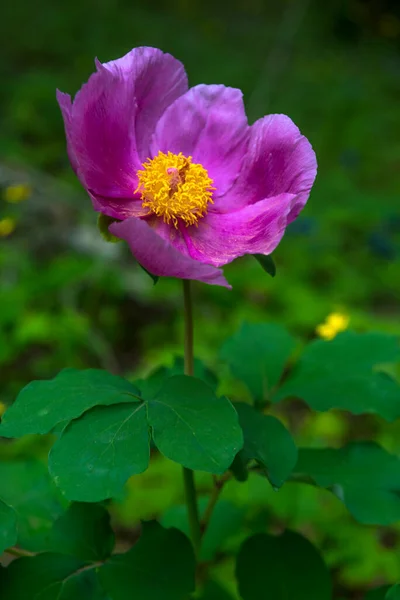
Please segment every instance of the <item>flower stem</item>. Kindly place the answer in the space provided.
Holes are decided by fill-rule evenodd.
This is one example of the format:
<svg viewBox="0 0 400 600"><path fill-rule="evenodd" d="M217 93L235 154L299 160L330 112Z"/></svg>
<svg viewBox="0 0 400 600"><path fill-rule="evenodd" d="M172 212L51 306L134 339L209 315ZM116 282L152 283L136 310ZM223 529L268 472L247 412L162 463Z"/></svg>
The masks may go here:
<svg viewBox="0 0 400 600"><path fill-rule="evenodd" d="M184 341L184 371L186 375L193 376L194 372L193 342L193 313L192 308L191 285L190 280L185 280L184 278L183 283L184 311L184 320L185 324Z"/></svg>
<svg viewBox="0 0 400 600"><path fill-rule="evenodd" d="M193 471L183 466L183 476L185 493L185 497L188 514L190 533L196 556L198 557L200 549L201 539L201 531L194 477ZM193 344L193 320L191 290L191 281L183 279L184 314L185 329L184 338L184 371L186 375L192 376L194 371Z"/></svg>

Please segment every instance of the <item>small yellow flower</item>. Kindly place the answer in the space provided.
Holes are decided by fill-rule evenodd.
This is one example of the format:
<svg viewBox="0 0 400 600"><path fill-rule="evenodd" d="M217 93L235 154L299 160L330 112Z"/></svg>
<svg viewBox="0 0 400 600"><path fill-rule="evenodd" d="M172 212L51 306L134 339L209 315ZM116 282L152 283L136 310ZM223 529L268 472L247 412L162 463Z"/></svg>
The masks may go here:
<svg viewBox="0 0 400 600"><path fill-rule="evenodd" d="M0 418L3 415L7 408L7 405L4 403L0 401Z"/></svg>
<svg viewBox="0 0 400 600"><path fill-rule="evenodd" d="M321 324L316 327L316 333L320 338L324 339L329 340L334 338L336 334L335 330L330 327L326 324Z"/></svg>
<svg viewBox="0 0 400 600"><path fill-rule="evenodd" d="M27 184L15 184L17 185L12 185L6 188L4 195L4 198L7 202L15 204L28 199L31 196L32 190L31 186Z"/></svg>
<svg viewBox="0 0 400 600"><path fill-rule="evenodd" d="M8 217L7 218L1 219L0 222L0 237L6 237L10 235L14 231L16 227L16 223L15 219Z"/></svg>
<svg viewBox="0 0 400 600"><path fill-rule="evenodd" d="M335 312L337 313L332 313L326 318L325 322L317 326L316 331L317 335L322 338L326 340L330 340L334 338L338 333L347 329L350 321L349 317L345 314Z"/></svg>

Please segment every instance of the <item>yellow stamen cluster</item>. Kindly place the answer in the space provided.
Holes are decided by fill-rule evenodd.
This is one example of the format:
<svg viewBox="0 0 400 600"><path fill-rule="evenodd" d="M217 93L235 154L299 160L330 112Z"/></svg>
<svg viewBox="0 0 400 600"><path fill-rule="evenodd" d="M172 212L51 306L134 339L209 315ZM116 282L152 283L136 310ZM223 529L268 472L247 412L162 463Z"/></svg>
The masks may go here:
<svg viewBox="0 0 400 600"><path fill-rule="evenodd" d="M347 315L340 313L332 313L326 318L325 322L317 326L316 331L317 335L322 338L326 340L330 340L334 338L338 333L347 329L349 324L349 318Z"/></svg>
<svg viewBox="0 0 400 600"><path fill-rule="evenodd" d="M149 213L163 218L164 222L168 224L172 223L177 229L180 221L187 225L198 225L198 219L204 217L207 212L208 204L213 202L212 195L214 188L206 170L201 164L192 163L192 157L186 157L181 153L177 154L160 152L152 159L148 159L143 165L143 170L138 170L139 185L134 193L141 193L142 206L148 209Z"/></svg>

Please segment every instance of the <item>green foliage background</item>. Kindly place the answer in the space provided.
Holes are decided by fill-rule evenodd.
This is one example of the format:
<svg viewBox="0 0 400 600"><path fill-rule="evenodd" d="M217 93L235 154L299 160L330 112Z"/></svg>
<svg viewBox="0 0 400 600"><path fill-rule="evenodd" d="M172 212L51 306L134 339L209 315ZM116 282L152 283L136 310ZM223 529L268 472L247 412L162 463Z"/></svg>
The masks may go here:
<svg viewBox="0 0 400 600"><path fill-rule="evenodd" d="M275 254L278 275L271 280L253 259L240 259L225 269L234 291L197 285L195 289L196 355L212 368L223 369L216 353L225 338L237 330L242 321L278 321L303 341L313 338L316 325L335 309L350 314L350 328L399 334L400 261L400 215L399 202L400 123L398 105L400 86L400 13L394 2L338 1L327 4L313 0L289 0L279 3L256 0L233 0L229 3L179 0L145 2L73 0L64 5L45 0L36 3L14 0L0 21L2 85L0 91L0 218L13 217L17 222L15 233L0 239L0 402L11 403L22 386L32 379L52 377L63 367L98 367L138 378L147 374L153 366L172 363L174 354L181 354L182 329L180 284L175 281L160 281L156 286L134 263L122 245L106 244L97 233L96 216L68 166L62 122L55 99L55 87L73 94L92 72L94 55L106 62L139 45L155 45L183 60L191 83L222 83L243 89L250 122L270 112L288 113L312 143L318 156L319 174L308 205L300 219L292 225ZM304 533L319 545L335 574L338 598L361 598L365 588L393 582L400 578L399 527L377 528L358 526L337 499L318 489L286 485L277 495L265 481L253 476L245 485L227 485L223 499L235 502L247 528L255 532L284 525ZM292 405L279 416L290 425L301 444L338 447L349 441L372 438L392 452L400 452L399 424L388 424L373 416L350 417L334 411L313 416L304 405ZM182 499L179 469L174 464L155 456L151 470L128 481L127 495L112 507L119 545L134 538L138 519L165 516ZM34 455L40 462L46 454L48 441L33 437L0 444L0 464ZM6 202L6 187L18 183L30 183L33 192L27 201L17 204ZM238 391L227 369L222 371L223 392ZM216 580L234 571L229 560L216 569ZM47 525L38 505L38 540ZM204 493L209 487L209 477L199 478ZM232 534L230 544L240 543Z"/></svg>

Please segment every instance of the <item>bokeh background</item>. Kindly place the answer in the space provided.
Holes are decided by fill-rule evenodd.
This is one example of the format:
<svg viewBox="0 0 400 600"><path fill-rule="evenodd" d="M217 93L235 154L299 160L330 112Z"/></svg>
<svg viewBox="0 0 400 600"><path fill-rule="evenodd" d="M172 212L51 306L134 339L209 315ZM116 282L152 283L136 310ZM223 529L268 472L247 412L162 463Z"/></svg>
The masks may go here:
<svg viewBox="0 0 400 600"><path fill-rule="evenodd" d="M218 351L224 338L234 332L242 321L279 321L302 340L314 338L317 325L335 310L349 316L351 329L400 333L400 204L400 6L396 0L263 0L176 0L144 2L129 0L71 0L67 2L14 0L1 10L0 27L0 403L10 404L21 387L34 378L50 377L63 367L99 367L138 378L181 353L182 329L180 282L163 279L156 285L134 262L122 244L106 244L97 232L95 213L68 165L62 120L55 98L55 88L74 94L91 73L95 55L102 61L113 60L138 45L153 45L171 53L184 62L191 83L222 83L242 89L250 122L268 113L287 113L311 141L318 156L319 174L308 204L274 253L278 274L272 280L252 258L240 259L225 269L234 291L202 285L195 285L196 353L211 369L219 370ZM245 519L248 528L290 526L304 532L321 547L335 574L337 598L360 598L366 588L400 579L399 528L381 529L357 526L338 502L326 492L289 484L278 495L256 478L241 487L227 486L226 496L240 507L232 526L232 548L239 521ZM156 457L152 470L129 483L127 497L114 504L114 516L121 543L133 536L139 517L161 516L181 499L179 473L173 465ZM335 412L312 416L298 404L284 416L301 443L339 446L349 439L375 438L391 451L400 452L400 426L388 426L373 417L355 419ZM0 446L0 460L45 455L47 440L30 439ZM217 567L216 578L231 580L232 563L228 559ZM199 480L206 492L209 479ZM226 390L230 381L222 368Z"/></svg>

